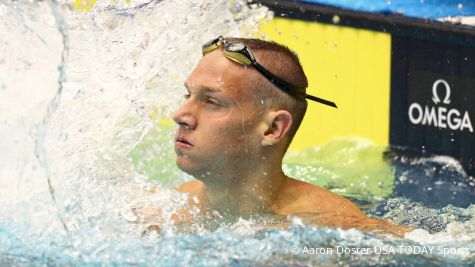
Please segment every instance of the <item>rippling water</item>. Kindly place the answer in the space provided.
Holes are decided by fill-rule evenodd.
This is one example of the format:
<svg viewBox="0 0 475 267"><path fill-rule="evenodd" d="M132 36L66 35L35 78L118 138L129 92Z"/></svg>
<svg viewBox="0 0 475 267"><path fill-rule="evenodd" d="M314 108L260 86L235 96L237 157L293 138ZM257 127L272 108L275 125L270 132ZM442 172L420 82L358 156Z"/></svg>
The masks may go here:
<svg viewBox="0 0 475 267"><path fill-rule="evenodd" d="M189 179L175 167L171 139L174 127L169 119L183 93L182 82L200 56L201 44L218 35L252 36L258 20L270 17L265 7L248 8L240 1L164 1L100 2L88 12L81 12L67 1L0 1L0 245L0 264L5 265L155 265L171 266L182 265L202 266L207 265L259 266L276 265L336 265L407 264L411 265L442 264L475 264L475 216L473 178L466 176L453 159L436 157L409 159L360 139L340 139L325 146L287 156L285 172L349 197L361 204L368 214L419 228L404 239L387 238L357 231L319 228L304 225L296 218L285 218L295 225L287 229L270 229L266 226L283 218L228 218L224 220L202 219L185 226L142 217L132 210L149 212L158 206L166 216L186 204L186 197L171 188ZM164 227L158 232L147 227L158 222ZM312 250L326 248L325 253L312 254ZM371 254L358 253L366 248ZM411 192L411 188L420 188L419 192Z"/></svg>

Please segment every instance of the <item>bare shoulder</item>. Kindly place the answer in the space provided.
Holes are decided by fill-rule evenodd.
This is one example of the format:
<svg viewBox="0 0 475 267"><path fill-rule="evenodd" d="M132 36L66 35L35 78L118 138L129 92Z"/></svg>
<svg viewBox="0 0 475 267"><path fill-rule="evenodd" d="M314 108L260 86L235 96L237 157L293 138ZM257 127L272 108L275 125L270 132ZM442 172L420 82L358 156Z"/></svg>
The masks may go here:
<svg viewBox="0 0 475 267"><path fill-rule="evenodd" d="M312 212L333 212L345 214L345 215L358 216L364 215L355 204L342 196L315 185L292 178L289 178L287 185L283 190L279 205L282 212L286 214L290 214Z"/></svg>
<svg viewBox="0 0 475 267"><path fill-rule="evenodd" d="M193 181L187 182L177 187L177 191L185 193L189 193L191 195L199 195L202 189L203 185L202 181L194 180Z"/></svg>

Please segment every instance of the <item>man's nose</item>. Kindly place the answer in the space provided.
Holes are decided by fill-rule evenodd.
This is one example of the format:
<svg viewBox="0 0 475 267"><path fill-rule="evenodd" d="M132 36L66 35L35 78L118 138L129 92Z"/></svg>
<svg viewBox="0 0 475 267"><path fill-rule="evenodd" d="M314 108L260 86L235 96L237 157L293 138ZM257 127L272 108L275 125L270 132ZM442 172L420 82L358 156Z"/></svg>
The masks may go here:
<svg viewBox="0 0 475 267"><path fill-rule="evenodd" d="M195 129L197 124L196 116L198 111L196 105L191 102L189 98L186 102L181 105L179 109L175 112L173 116L173 120L182 128L189 130Z"/></svg>

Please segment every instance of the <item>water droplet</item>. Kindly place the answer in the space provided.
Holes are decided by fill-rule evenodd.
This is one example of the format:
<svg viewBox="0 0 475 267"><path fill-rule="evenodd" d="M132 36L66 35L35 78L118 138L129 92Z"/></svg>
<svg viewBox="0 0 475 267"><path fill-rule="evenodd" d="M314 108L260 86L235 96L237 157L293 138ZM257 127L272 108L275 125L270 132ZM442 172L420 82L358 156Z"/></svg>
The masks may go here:
<svg viewBox="0 0 475 267"><path fill-rule="evenodd" d="M194 203L198 204L199 202L199 198L197 196L193 196L192 200L193 200Z"/></svg>
<svg viewBox="0 0 475 267"><path fill-rule="evenodd" d="M338 24L340 21L340 17L338 15L334 15L332 19L332 20L334 24Z"/></svg>
<svg viewBox="0 0 475 267"><path fill-rule="evenodd" d="M242 1L230 0L226 4L229 11L234 14L240 13L243 9L243 6L241 2Z"/></svg>

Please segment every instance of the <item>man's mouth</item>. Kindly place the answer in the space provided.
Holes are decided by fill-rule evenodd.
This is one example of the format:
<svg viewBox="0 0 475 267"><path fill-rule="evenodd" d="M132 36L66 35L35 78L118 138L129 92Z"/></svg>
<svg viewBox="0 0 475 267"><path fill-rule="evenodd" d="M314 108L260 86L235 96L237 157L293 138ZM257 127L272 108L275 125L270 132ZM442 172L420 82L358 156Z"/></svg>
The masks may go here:
<svg viewBox="0 0 475 267"><path fill-rule="evenodd" d="M176 140L176 145L180 146L191 147L193 146L189 141L184 138L180 137L177 137Z"/></svg>

